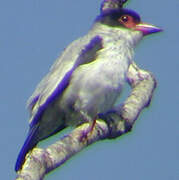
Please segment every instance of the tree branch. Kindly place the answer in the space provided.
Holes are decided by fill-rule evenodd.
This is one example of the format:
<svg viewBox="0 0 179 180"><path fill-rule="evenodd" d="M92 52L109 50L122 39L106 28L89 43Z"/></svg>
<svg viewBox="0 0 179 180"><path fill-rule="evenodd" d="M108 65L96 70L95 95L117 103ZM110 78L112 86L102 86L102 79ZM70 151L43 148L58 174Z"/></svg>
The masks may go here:
<svg viewBox="0 0 179 180"><path fill-rule="evenodd" d="M16 180L42 180L45 175L46 174L64 163L71 157L83 149L87 146L99 140L118 137L127 132L130 131L135 121L143 108L149 105L152 97L153 92L156 86L156 81L151 73L138 68L136 64L134 63L130 65L128 73L128 81L132 88L132 91L130 95L119 109L120 114L116 112L113 112L107 116L105 120L97 120L94 129L88 137L81 140L81 138L89 129L90 123L85 123L73 130L70 134L65 136L60 140L48 147L47 149L35 148L29 153L26 155L26 159L24 164L22 168L18 173Z"/></svg>

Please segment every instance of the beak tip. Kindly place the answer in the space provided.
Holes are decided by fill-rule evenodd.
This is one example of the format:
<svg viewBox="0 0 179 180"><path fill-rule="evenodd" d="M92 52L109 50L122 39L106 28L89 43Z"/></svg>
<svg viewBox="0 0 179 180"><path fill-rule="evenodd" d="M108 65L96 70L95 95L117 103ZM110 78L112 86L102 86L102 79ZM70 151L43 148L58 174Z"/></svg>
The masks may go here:
<svg viewBox="0 0 179 180"><path fill-rule="evenodd" d="M157 32L162 32L163 30L163 29L157 27L149 29L148 34L156 33Z"/></svg>
<svg viewBox="0 0 179 180"><path fill-rule="evenodd" d="M158 32L162 32L163 30L164 29L148 24L146 24L142 23L144 24L139 24L136 26L136 30L142 31L141 32L145 35L146 35Z"/></svg>

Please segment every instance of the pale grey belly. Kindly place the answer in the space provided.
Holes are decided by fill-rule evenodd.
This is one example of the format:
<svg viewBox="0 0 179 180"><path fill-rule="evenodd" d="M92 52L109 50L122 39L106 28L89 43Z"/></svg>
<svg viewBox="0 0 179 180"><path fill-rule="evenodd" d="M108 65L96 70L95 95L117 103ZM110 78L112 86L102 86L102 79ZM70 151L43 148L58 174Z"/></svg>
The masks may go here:
<svg viewBox="0 0 179 180"><path fill-rule="evenodd" d="M91 72L86 70L88 69L80 69L74 73L69 85L59 99L59 105L61 110L62 108L66 115L67 123L68 124L79 124L80 122L87 121L91 121L95 119L99 113L103 113L108 111L112 109L119 95L122 88L123 82L122 80L116 79L116 77L110 77L107 75L100 72ZM116 76L118 75L113 75Z"/></svg>

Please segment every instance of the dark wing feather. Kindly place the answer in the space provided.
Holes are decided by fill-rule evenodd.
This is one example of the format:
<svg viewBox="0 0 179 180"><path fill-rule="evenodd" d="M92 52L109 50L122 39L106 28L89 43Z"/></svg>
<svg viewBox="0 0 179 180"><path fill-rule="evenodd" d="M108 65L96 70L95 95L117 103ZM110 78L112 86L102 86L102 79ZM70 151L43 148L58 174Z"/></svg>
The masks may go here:
<svg viewBox="0 0 179 180"><path fill-rule="evenodd" d="M70 45L52 67L51 70L38 86L34 93L30 98L28 104L30 108L31 112L30 128L29 133L23 146L20 152L16 163L15 170L18 171L21 167L24 161L26 154L41 140L51 135L49 134L43 138L39 137L39 126L41 117L43 113L49 104L57 97L61 94L68 85L73 72L79 65L89 63L94 60L97 55L97 51L102 48L102 40L99 36L95 36L91 41L88 37L83 38L76 41ZM64 128L63 123L62 126L53 131L55 132L50 133L53 134L60 130ZM77 56L73 51L77 49ZM81 42L79 47L79 42Z"/></svg>
<svg viewBox="0 0 179 180"><path fill-rule="evenodd" d="M59 59L58 59L52 67L50 72L49 73L42 81L37 88L34 93L31 97L28 103L31 108L31 116L30 125L31 127L38 122L38 121L46 108L50 102L52 102L55 98L59 96L68 85L70 79L73 72L79 65L88 63L94 60L98 50L102 49L102 41L101 37L97 36L93 37L90 41L85 35L85 38L80 39L71 44L69 48L68 47ZM77 50L76 49L78 50L76 54L73 53ZM88 43L84 45L84 42ZM80 47L82 43L83 47ZM71 62L70 60L69 58L71 58Z"/></svg>

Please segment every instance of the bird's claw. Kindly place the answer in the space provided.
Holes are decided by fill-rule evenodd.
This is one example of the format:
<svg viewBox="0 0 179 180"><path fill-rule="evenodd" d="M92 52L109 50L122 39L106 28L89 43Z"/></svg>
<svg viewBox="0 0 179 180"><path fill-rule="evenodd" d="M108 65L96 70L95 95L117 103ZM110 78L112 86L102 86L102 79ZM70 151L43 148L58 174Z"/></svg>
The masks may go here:
<svg viewBox="0 0 179 180"><path fill-rule="evenodd" d="M121 119L120 116L120 111L114 110L116 109L112 109L104 113L100 113L98 114L98 118L105 120L107 123L115 120L117 116L117 119Z"/></svg>
<svg viewBox="0 0 179 180"><path fill-rule="evenodd" d="M130 131L131 127L125 120L125 119L122 118L121 115L120 111L118 111L114 109L111 110L105 113L100 113L98 116L99 118L104 120L106 122L109 129L109 133L108 137L110 138L114 138L117 137L125 132Z"/></svg>

